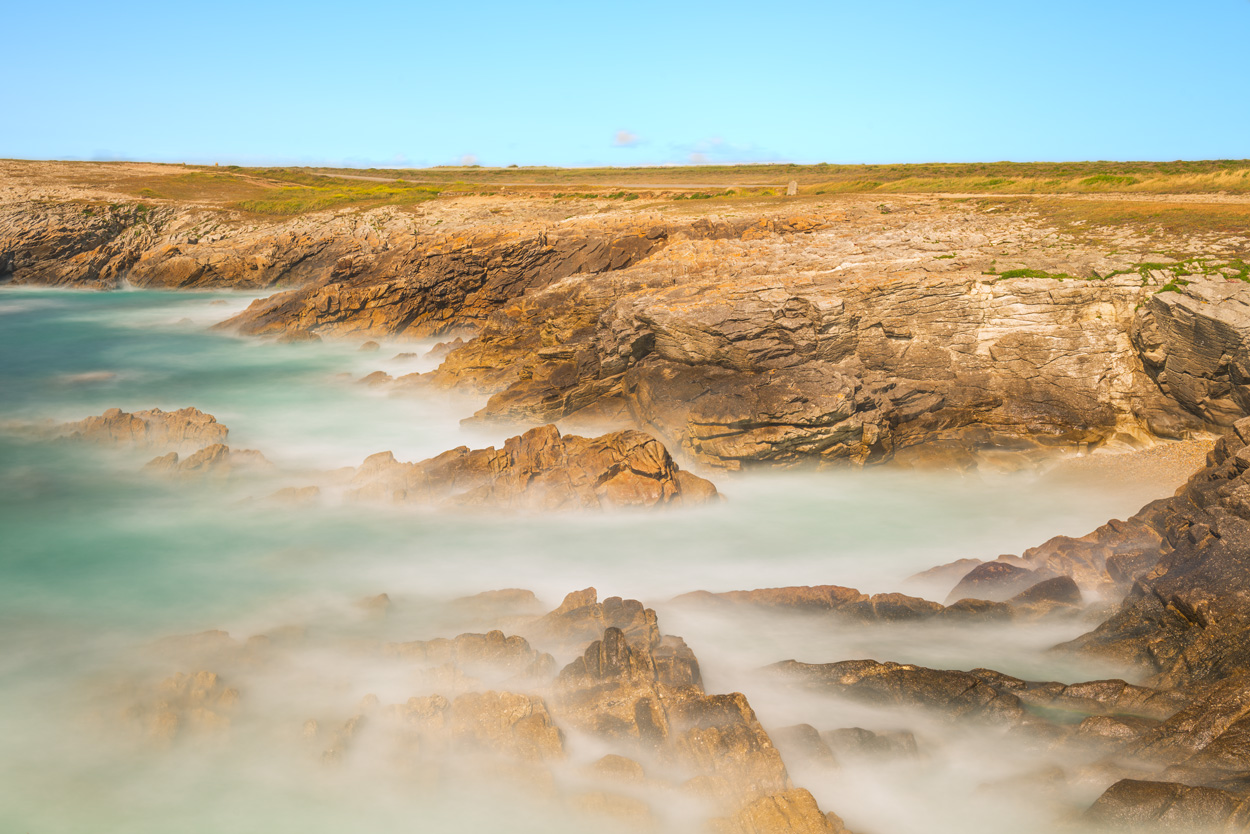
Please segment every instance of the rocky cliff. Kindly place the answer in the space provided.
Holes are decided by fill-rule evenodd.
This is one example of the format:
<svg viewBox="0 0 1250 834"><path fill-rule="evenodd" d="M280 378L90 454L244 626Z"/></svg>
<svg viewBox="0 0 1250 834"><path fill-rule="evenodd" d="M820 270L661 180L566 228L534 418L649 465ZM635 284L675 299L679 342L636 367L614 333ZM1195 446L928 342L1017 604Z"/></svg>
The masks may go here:
<svg viewBox="0 0 1250 834"><path fill-rule="evenodd" d="M702 211L590 203L565 216L560 203L519 197L442 199L417 207L317 213L286 219L256 218L167 201L155 206L48 199L5 202L0 211L0 277L18 285L291 288L261 300L222 326L260 337L418 338L460 334L437 371L396 381L400 389L453 388L490 397L473 419L524 429L555 421L648 430L687 460L726 468L917 461L948 465L1015 464L1048 453L1222 431L1250 410L1246 270L1225 243L1203 240L1169 240L1167 256L1134 235L1085 237L1060 232L1021 212L990 212L956 201L901 199L877 206L862 200L796 203L802 214L736 203Z"/></svg>

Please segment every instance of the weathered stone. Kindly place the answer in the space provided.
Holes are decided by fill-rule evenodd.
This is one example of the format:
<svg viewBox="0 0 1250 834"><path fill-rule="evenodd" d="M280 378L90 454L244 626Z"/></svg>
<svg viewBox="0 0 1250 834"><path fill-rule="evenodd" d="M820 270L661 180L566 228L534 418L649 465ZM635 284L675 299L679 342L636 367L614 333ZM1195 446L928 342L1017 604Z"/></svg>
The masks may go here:
<svg viewBox="0 0 1250 834"><path fill-rule="evenodd" d="M152 450L162 449L179 452L194 452L207 446L224 444L229 430L216 421L215 417L191 407L170 412L154 409L132 413L127 413L113 407L98 416L89 417L81 421L62 424L52 430L51 435L71 440L98 443L117 444Z"/></svg>
<svg viewBox="0 0 1250 834"><path fill-rule="evenodd" d="M890 662L880 663L869 659L826 664L809 664L786 660L769 668L809 688L832 694L843 695L867 703L928 708L951 718L974 718L996 722L1018 722L1025 714L1019 698L1008 692L1001 692L968 672L939 670Z"/></svg>
<svg viewBox="0 0 1250 834"><path fill-rule="evenodd" d="M846 830L837 816L822 814L810 792L804 789L792 789L771 794L749 803L731 818L713 821L710 830L716 834L841 834Z"/></svg>
<svg viewBox="0 0 1250 834"><path fill-rule="evenodd" d="M173 475L183 477L205 477L228 478L240 472L253 472L270 468L272 464L257 450L233 450L223 444L211 444L182 460L175 451L156 458L145 464L145 471L163 475ZM307 493L291 497L307 497Z"/></svg>
<svg viewBox="0 0 1250 834"><path fill-rule="evenodd" d="M1155 782L1125 779L1111 785L1085 814L1085 819L1097 825L1113 830L1150 832L1183 831L1196 833L1235 830L1244 830L1246 822L1244 806L1247 802L1223 791L1168 782Z"/></svg>
<svg viewBox="0 0 1250 834"><path fill-rule="evenodd" d="M947 597L947 604L966 598L1003 602L1036 582L1039 577L1031 570L1003 561L980 563L964 576Z"/></svg>
<svg viewBox="0 0 1250 834"><path fill-rule="evenodd" d="M481 667L523 678L534 679L548 679L555 674L555 659L549 654L536 651L523 637L506 635L501 631L496 630L483 634L465 633L451 640L443 639L386 644L383 651L389 655L426 664L452 664L461 670L470 672Z"/></svg>
<svg viewBox="0 0 1250 834"><path fill-rule="evenodd" d="M854 589L833 585L816 586L797 586L716 593L697 591L675 597L673 603L702 604L743 604L780 610L807 611L814 612L836 610L850 603L867 600L868 596Z"/></svg>
<svg viewBox="0 0 1250 834"><path fill-rule="evenodd" d="M499 451L492 447L471 451L463 446L419 463L398 463L389 451L368 457L352 478L353 496L363 499L540 510L604 509L698 504L719 499L714 486L691 473L682 473L660 442L638 431L622 431L592 439L560 434L554 426L544 426L509 439Z"/></svg>

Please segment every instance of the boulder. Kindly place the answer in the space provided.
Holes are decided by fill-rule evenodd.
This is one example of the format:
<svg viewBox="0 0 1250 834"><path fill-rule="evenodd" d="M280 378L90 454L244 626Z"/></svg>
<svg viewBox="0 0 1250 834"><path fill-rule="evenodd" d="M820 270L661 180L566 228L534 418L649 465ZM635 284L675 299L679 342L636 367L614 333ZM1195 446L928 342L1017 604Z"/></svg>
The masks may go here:
<svg viewBox="0 0 1250 834"><path fill-rule="evenodd" d="M1034 571L1003 561L993 561L977 565L962 578L946 598L947 604L966 598L980 599L998 602L1003 602L1036 582L1040 578Z"/></svg>
<svg viewBox="0 0 1250 834"><path fill-rule="evenodd" d="M102 415L90 417L80 421L62 424L53 429L53 435L74 441L130 446L146 450L160 450L189 453L211 445L224 444L228 433L227 427L218 423L215 417L191 407L167 413L157 408L127 414L118 408L107 409Z"/></svg>
<svg viewBox="0 0 1250 834"><path fill-rule="evenodd" d="M713 484L679 469L660 442L638 431L619 431L593 439L561 435L554 426L544 426L509 439L502 449L469 450L463 446L419 463L400 463L388 452L370 456L350 481L355 498L475 507L539 510L576 510L671 506L709 503L719 498Z"/></svg>
<svg viewBox="0 0 1250 834"><path fill-rule="evenodd" d="M1110 830L1142 832L1186 831L1195 833L1244 830L1250 822L1250 803L1223 791L1175 783L1124 779L1109 787L1086 812L1084 818L1091 823Z"/></svg>

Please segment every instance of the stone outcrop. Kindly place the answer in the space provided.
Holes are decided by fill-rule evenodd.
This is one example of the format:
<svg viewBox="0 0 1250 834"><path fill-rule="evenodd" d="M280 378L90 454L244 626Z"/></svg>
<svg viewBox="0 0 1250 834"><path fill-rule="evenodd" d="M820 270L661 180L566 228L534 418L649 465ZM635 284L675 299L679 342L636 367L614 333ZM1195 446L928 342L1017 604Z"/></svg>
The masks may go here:
<svg viewBox="0 0 1250 834"><path fill-rule="evenodd" d="M488 691L479 693L466 693L450 701L442 696L414 697L404 704L389 708L389 717L400 722L417 735L423 747L443 747L454 744L463 749L480 749L495 754L531 762L542 762L562 759L565 754L563 734L554 723L545 701L541 697L509 692Z"/></svg>
<svg viewBox="0 0 1250 834"><path fill-rule="evenodd" d="M481 666L522 678L539 680L552 678L556 670L555 661L550 654L533 649L525 639L516 635L509 636L497 629L484 634L466 633L452 639L439 638L434 640L387 644L384 649L385 654L425 664L449 664L474 675Z"/></svg>
<svg viewBox="0 0 1250 834"><path fill-rule="evenodd" d="M1173 437L1205 424L1159 390L1131 349L1127 334L1135 307L1147 294L1138 276L1072 284L1038 277L999 282L971 276L933 276L920 272L850 278L828 274L797 278L717 277L625 294L595 320L548 328L565 338L541 357L514 355L529 317L569 302L537 299L489 326L476 342L451 355L433 380L461 378L457 354L463 351L475 370L490 362L502 370L493 376L474 370L471 379L496 393L476 419L510 423L563 418L604 399L621 402L635 422L699 461L735 468L754 461L786 466L808 462L868 463L923 454L928 459L958 461L995 447L1020 452L1048 447L1073 448L1143 435L1142 414L1171 415Z"/></svg>
<svg viewBox="0 0 1250 834"><path fill-rule="evenodd" d="M501 232L493 231L409 238L393 248L339 259L327 275L307 285L258 302L225 325L255 335L300 331L339 335L437 336L459 328L482 326L495 311L526 294L577 275L592 275L623 270L666 246L671 238L696 239L736 238L762 226L776 226L776 221L755 219L726 222L699 220L692 223L641 225L626 223L586 222L562 231L527 227Z"/></svg>
<svg viewBox="0 0 1250 834"><path fill-rule="evenodd" d="M1155 294L1136 312L1131 332L1133 343L1148 373L1164 393L1207 422L1222 426L1232 426L1233 422L1250 412L1250 298L1241 282L1211 282L1199 281L1183 287L1183 292L1162 292ZM1152 427L1158 433L1166 434L1173 430L1167 417L1150 414L1149 419L1162 423Z"/></svg>
<svg viewBox="0 0 1250 834"><path fill-rule="evenodd" d="M179 673L163 681L149 691L144 693L124 712L123 719L138 726L149 740L161 743L170 743L180 736L219 732L229 727L232 714L239 700L239 691L224 685L215 672L201 671L194 674Z"/></svg>
<svg viewBox="0 0 1250 834"><path fill-rule="evenodd" d="M171 452L153 459L144 466L145 471L161 475L229 477L241 471L245 472L269 469L272 465L258 450L233 450L224 444L214 443L184 458L180 457L177 452Z"/></svg>
<svg viewBox="0 0 1250 834"><path fill-rule="evenodd" d="M1033 618L1080 611L1083 600L1075 583L1068 577L1059 577L1030 585L1026 591L1009 598L1008 602L958 596L957 600L945 606L934 601L899 593L863 594L855 589L838 586L798 586L715 593L700 590L675 597L672 604L717 609L730 609L740 606L760 611L814 615L828 615L858 623L901 623L935 618L946 622L991 622ZM993 596L992 589L978 589ZM1032 572L1022 571L1031 580ZM1011 570L1016 570L1012 565L1004 565Z"/></svg>
<svg viewBox="0 0 1250 834"><path fill-rule="evenodd" d="M1136 579L1118 611L1094 631L1076 641L1072 646L1146 668L1156 686L1193 687L1211 684L1250 667L1250 614L1245 601L1250 595L1250 480L1245 473L1250 469L1250 419L1243 419L1218 443L1209 457L1210 465L1195 475L1176 497L1147 506L1135 519L1152 527L1162 539L1154 548L1158 563Z"/></svg>
<svg viewBox="0 0 1250 834"><path fill-rule="evenodd" d="M883 462L1013 466L1051 452L1219 429L1246 414L1250 289L1215 262L1162 264L1137 241L1115 256L1082 240L1054 250L1055 232L1017 213L995 214L935 199L911 200L906 211L884 213L854 197L798 215L759 216L748 206L719 206L712 212L573 212L519 195L496 206L442 198L419 208L327 212L268 220L159 199L156 204L49 199L0 202L0 281L52 285L290 288L256 304L224 326L281 339L455 336L437 372L393 383L401 388L439 386L491 396L475 420L530 426L563 420L593 420L650 431L673 452L716 466L862 465Z"/></svg>
<svg viewBox="0 0 1250 834"><path fill-rule="evenodd" d="M227 427L217 422L216 418L189 406L169 413L156 408L127 414L118 408L107 409L102 415L89 417L80 421L61 424L47 431L48 435L74 441L130 446L147 450L168 450L185 453L197 451L209 445L224 444L228 433Z"/></svg>
<svg viewBox="0 0 1250 834"><path fill-rule="evenodd" d="M1003 723L1019 722L1025 716L1020 698L1009 692L1000 690L969 672L928 669L908 664L867 660L852 660L825 664L810 664L787 660L769 668L807 687L873 704L927 708L952 719L967 718Z"/></svg>
<svg viewBox="0 0 1250 834"><path fill-rule="evenodd" d="M591 439L562 434L553 426L543 426L509 439L500 450L493 447L477 450L460 447L419 463L400 463L388 452L370 456L356 472L350 483L356 498L473 507L487 506L514 509L568 510L693 505L717 500L719 494L711 483L678 467L660 442L638 431L621 431Z"/></svg>
<svg viewBox="0 0 1250 834"><path fill-rule="evenodd" d="M1245 831L1250 825L1250 800L1211 788L1189 786L1177 783L1125 779L1116 783L1104 793L1084 815L1086 820L1104 830L1138 832L1186 831L1196 834L1213 834L1217 832Z"/></svg>
<svg viewBox="0 0 1250 834"><path fill-rule="evenodd" d="M510 761L521 769L487 771L526 785L546 785L553 798L578 811L636 825L658 824L646 797L670 805L673 798L695 799L709 813L708 830L760 834L844 831L838 817L824 814L808 791L793 784L781 755L741 693L712 694L705 691L697 657L680 637L660 634L655 613L635 600L612 598L599 602L594 588L570 593L561 606L532 622L528 630L540 636L538 645L566 647L592 635L581 653L552 678L549 673L551 658L524 639L498 632L385 645L384 654L403 664L443 665L460 673L476 673L488 667L499 673L530 675L526 690L466 690L451 697L440 693L416 695L404 703L381 707L371 695L345 723L306 721L304 735L328 765L389 749L392 763L419 761L438 768L455 756L473 753L475 772ZM607 753L583 772L583 782L564 796L550 782L548 767L567 758L566 733L590 738ZM536 664L545 672L532 676Z"/></svg>

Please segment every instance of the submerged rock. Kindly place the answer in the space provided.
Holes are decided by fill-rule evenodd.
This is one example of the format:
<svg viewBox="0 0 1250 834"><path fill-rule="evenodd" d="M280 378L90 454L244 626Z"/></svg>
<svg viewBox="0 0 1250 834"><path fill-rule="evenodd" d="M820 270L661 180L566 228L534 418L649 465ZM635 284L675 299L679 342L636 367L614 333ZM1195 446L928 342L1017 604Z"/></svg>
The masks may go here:
<svg viewBox="0 0 1250 834"><path fill-rule="evenodd" d="M272 464L257 450L233 450L223 444L212 444L183 459L174 451L149 461L144 467L145 471L161 475L229 477L239 472L256 471L272 468ZM279 498L289 497L294 502L305 502L316 496L301 490L294 490Z"/></svg>

